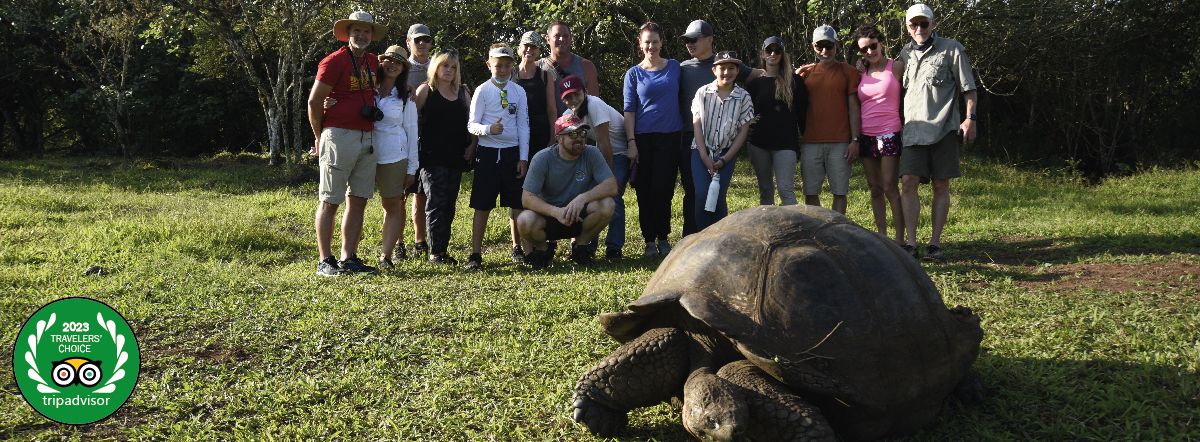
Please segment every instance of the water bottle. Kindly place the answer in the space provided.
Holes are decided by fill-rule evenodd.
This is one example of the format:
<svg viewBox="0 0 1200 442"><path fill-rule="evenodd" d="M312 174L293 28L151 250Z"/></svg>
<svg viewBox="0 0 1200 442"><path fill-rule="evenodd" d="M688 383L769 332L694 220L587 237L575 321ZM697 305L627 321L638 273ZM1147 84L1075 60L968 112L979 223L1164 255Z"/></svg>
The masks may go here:
<svg viewBox="0 0 1200 442"><path fill-rule="evenodd" d="M705 207L705 211L710 212L715 212L717 207L720 191L720 176L719 172L713 174L708 191Z"/></svg>

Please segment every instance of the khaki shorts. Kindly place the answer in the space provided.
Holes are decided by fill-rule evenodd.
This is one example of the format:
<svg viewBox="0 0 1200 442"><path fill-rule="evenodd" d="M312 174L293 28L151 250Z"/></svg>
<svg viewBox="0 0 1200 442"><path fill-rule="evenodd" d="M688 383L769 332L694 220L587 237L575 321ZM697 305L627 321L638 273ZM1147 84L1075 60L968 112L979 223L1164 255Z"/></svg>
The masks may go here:
<svg viewBox="0 0 1200 442"><path fill-rule="evenodd" d="M803 143L801 150L801 168L803 183L803 194L808 195L819 195L823 181L828 177L832 195L845 196L848 192L850 173L850 166L845 157L848 147L848 143L842 143Z"/></svg>
<svg viewBox="0 0 1200 442"><path fill-rule="evenodd" d="M347 194L357 197L369 199L374 192L374 186L376 167L376 156L372 147L373 141L371 132L340 128L325 128L321 134L319 200L330 204L339 205L344 201Z"/></svg>
<svg viewBox="0 0 1200 442"><path fill-rule="evenodd" d="M900 159L899 172L901 176L908 175L944 180L961 176L959 150L960 137L957 131L951 131L935 144L931 145L922 145L904 146Z"/></svg>
<svg viewBox="0 0 1200 442"><path fill-rule="evenodd" d="M405 181L407 174L408 159L386 164L378 164L376 170L375 181L375 185L378 189L381 197L386 198L393 198L401 196L405 193Z"/></svg>

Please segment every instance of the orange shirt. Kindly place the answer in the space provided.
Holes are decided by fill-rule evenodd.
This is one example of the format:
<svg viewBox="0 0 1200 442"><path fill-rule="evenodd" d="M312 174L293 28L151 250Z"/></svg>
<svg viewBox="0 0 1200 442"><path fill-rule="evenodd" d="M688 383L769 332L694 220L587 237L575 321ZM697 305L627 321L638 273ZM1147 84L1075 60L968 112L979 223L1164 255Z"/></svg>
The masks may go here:
<svg viewBox="0 0 1200 442"><path fill-rule="evenodd" d="M809 95L808 110L806 118L806 130L803 136L803 143L818 143L847 142L851 141L847 97L856 98L860 75L854 67L844 62L835 62L829 66L818 64L812 66L806 73L802 73Z"/></svg>

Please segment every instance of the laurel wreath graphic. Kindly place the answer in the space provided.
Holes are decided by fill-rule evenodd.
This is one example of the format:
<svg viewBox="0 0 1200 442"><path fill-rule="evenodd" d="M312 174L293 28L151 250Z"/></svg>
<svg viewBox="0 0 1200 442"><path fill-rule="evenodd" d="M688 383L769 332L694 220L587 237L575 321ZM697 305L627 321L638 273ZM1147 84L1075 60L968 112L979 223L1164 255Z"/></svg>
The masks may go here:
<svg viewBox="0 0 1200 442"><path fill-rule="evenodd" d="M121 368L128 360L128 353L124 351L126 336L117 332L114 321L105 319L98 311L96 319L100 327L105 330L116 345L116 363L113 368L113 373L104 385L92 391L92 393L103 394L113 393L117 387L114 383L122 379L126 376L125 370ZM53 388L41 377L37 362L37 345L40 341L44 332L52 327L56 320L56 314L52 312L47 321L39 320L36 326L36 332L29 335L28 340L30 350L25 353L25 360L30 367L27 373L29 379L38 383L37 390L41 393L59 393L59 391Z"/></svg>

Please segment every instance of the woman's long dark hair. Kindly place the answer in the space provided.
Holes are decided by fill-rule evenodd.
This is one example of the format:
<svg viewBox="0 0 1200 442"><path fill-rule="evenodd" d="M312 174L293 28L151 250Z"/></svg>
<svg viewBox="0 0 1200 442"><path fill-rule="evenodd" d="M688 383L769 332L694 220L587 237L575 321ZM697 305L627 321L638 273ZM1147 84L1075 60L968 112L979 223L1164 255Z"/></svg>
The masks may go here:
<svg viewBox="0 0 1200 442"><path fill-rule="evenodd" d="M409 88L407 80L411 70L411 66L407 62L401 63L404 67L403 72L399 75L397 77L393 85L393 87L397 89L397 94L402 101L406 103L409 96ZM377 72L377 78L386 78L384 69L381 62Z"/></svg>
<svg viewBox="0 0 1200 442"><path fill-rule="evenodd" d="M855 33L851 37L851 41L856 51L858 50L857 40L861 38L866 38L878 40L881 52L885 50L885 35L874 25L863 25L856 29ZM860 71L865 73L869 68L869 64L860 52L860 56L856 64L856 68ZM885 55L885 64L887 57Z"/></svg>

